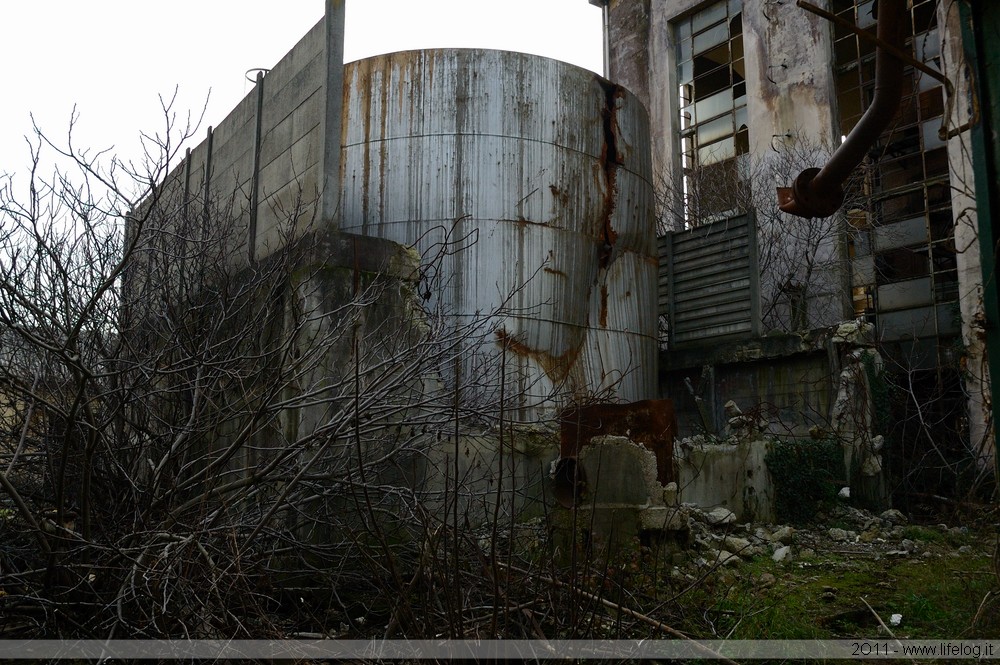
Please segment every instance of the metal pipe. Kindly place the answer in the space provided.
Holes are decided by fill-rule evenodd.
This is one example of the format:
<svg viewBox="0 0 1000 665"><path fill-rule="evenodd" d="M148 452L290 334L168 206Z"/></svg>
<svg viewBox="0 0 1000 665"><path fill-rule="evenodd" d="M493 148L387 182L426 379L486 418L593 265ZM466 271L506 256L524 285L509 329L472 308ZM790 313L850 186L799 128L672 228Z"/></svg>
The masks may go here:
<svg viewBox="0 0 1000 665"><path fill-rule="evenodd" d="M838 15L827 11L803 0L797 0L796 5L801 8L826 19L842 27L868 42L884 48L902 61L943 84L949 95L953 94L954 90L950 80L938 71L910 55L903 49L884 42L877 36Z"/></svg>
<svg viewBox="0 0 1000 665"><path fill-rule="evenodd" d="M880 45L876 52L875 93L871 103L865 113L824 167L806 169L796 177L791 188L778 188L779 210L805 218L830 216L840 208L844 200L843 184L892 120L899 106L902 88L904 63ZM906 16L906 0L880 0L878 7L880 16L877 20L877 36L879 40L896 48L903 48L909 22Z"/></svg>

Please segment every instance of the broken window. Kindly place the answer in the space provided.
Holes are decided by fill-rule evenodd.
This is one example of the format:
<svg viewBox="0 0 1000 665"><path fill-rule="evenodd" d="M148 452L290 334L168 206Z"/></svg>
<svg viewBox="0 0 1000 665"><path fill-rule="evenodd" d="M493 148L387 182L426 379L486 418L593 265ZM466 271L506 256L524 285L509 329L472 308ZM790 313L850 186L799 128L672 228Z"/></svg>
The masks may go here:
<svg viewBox="0 0 1000 665"><path fill-rule="evenodd" d="M676 24L683 183L685 223L688 228L745 212L748 186L740 175L739 157L748 153L749 147L742 26L741 0L723 0L710 5Z"/></svg>
<svg viewBox="0 0 1000 665"><path fill-rule="evenodd" d="M852 211L849 221L854 272L852 283L856 313L874 311L881 338L887 341L925 337L945 337L955 334L955 325L943 312L952 312L958 295L947 149L938 134L946 107L943 88L937 80L907 66L899 113L871 151L870 208L864 212ZM835 26L833 47L841 134L848 134L868 107L874 92L875 45L841 26ZM906 44L916 58L940 70L940 38L937 26L936 0L911 0L908 10L913 36ZM876 32L872 0L833 0L831 6L836 13L867 31ZM871 246L873 264L860 259L862 246ZM868 230L871 245L862 244L858 236ZM867 223L857 218L867 214Z"/></svg>

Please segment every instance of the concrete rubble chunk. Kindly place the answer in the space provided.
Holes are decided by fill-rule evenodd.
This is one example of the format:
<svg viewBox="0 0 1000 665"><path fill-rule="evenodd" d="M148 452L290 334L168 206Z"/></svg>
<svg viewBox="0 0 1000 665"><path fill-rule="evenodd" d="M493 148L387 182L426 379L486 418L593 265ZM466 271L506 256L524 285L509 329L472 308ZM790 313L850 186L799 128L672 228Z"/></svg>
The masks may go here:
<svg viewBox="0 0 1000 665"><path fill-rule="evenodd" d="M717 507L707 514L707 520L709 524L716 525L724 525L733 523L737 521L737 516L731 511L723 507Z"/></svg>
<svg viewBox="0 0 1000 665"><path fill-rule="evenodd" d="M873 328L872 323L852 321L843 323L838 326L834 335L831 341L835 343L862 343L871 335Z"/></svg>
<svg viewBox="0 0 1000 665"><path fill-rule="evenodd" d="M698 508L696 505L687 503L682 503L681 508L687 515L691 521L692 525L707 522L708 518L705 512Z"/></svg>
<svg viewBox="0 0 1000 665"><path fill-rule="evenodd" d="M880 531L876 528L872 528L864 531L860 534L859 539L862 542L866 543L870 543L874 542L879 539L881 535Z"/></svg>
<svg viewBox="0 0 1000 665"><path fill-rule="evenodd" d="M645 530L670 531L687 531L687 522L686 517L681 511L674 507L670 506L652 506L644 509L639 512L641 527Z"/></svg>
<svg viewBox="0 0 1000 665"><path fill-rule="evenodd" d="M908 521L904 514L900 511L896 509L888 509L880 514L880 518L894 525L905 525Z"/></svg>
<svg viewBox="0 0 1000 665"><path fill-rule="evenodd" d="M677 506L678 490L676 482L669 482L663 489L662 493L664 504L668 506Z"/></svg>
<svg viewBox="0 0 1000 665"><path fill-rule="evenodd" d="M753 555L753 550L751 542L746 539L734 536L727 536L723 541L726 549L742 557L747 558Z"/></svg>
<svg viewBox="0 0 1000 665"><path fill-rule="evenodd" d="M741 563L740 557L726 550L720 550L720 556L719 560L722 565L727 566L735 566Z"/></svg>
<svg viewBox="0 0 1000 665"><path fill-rule="evenodd" d="M729 551L723 550L712 550L714 551L709 551L707 559L709 565L716 564L723 566L731 566L738 565L741 561L739 557Z"/></svg>
<svg viewBox="0 0 1000 665"><path fill-rule="evenodd" d="M827 535L834 541L843 542L854 539L857 535L853 532L838 528L830 528Z"/></svg>
<svg viewBox="0 0 1000 665"><path fill-rule="evenodd" d="M772 560L775 562L781 562L788 558L791 552L791 547L786 545L779 548L772 554Z"/></svg>
<svg viewBox="0 0 1000 665"><path fill-rule="evenodd" d="M878 475L882 470L882 460L880 455L871 455L866 458L862 464L861 471L862 475L869 477Z"/></svg>
<svg viewBox="0 0 1000 665"><path fill-rule="evenodd" d="M795 531L795 529L789 526L782 526L776 530L769 536L769 540L773 542L779 542L783 544L791 544Z"/></svg>

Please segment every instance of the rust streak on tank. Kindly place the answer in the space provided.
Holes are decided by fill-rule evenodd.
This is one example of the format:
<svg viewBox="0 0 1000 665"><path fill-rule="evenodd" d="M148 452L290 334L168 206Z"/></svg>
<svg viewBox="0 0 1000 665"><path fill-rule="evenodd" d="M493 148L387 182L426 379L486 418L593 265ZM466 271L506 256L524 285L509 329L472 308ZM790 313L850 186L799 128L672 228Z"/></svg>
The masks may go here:
<svg viewBox="0 0 1000 665"><path fill-rule="evenodd" d="M579 355L582 344L578 343L574 345L564 353L560 355L554 355L542 350L535 349L525 344L501 328L495 332L499 344L511 352L523 357L529 358L537 362L551 380L558 383L564 381L568 376Z"/></svg>
<svg viewBox="0 0 1000 665"><path fill-rule="evenodd" d="M602 226L600 233L603 244L598 256L599 266L606 269L611 262L613 253L612 249L617 239L617 234L611 222L616 203L617 193L617 171L621 161L617 145L619 131L617 111L624 97L624 89L607 81L600 80L605 93L606 103L603 110L604 142L602 147L601 160L604 171L603 175L605 182L604 207L601 217Z"/></svg>
<svg viewBox="0 0 1000 665"><path fill-rule="evenodd" d="M599 323L600 326L606 328L608 324L608 289L606 284L602 284L600 290L600 300Z"/></svg>

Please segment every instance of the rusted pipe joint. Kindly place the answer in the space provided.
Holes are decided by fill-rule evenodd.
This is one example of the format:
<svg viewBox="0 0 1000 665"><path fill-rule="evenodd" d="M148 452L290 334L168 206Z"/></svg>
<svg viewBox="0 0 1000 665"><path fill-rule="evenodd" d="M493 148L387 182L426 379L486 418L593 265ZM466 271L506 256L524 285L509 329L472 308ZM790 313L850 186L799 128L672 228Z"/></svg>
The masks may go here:
<svg viewBox="0 0 1000 665"><path fill-rule="evenodd" d="M794 180L791 189L791 197L780 202L779 207L781 211L801 217L816 217L823 218L828 217L835 213L842 205L845 197L842 187L838 184L819 186L814 181L821 169L813 167L803 170Z"/></svg>

